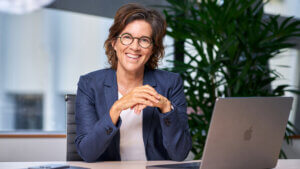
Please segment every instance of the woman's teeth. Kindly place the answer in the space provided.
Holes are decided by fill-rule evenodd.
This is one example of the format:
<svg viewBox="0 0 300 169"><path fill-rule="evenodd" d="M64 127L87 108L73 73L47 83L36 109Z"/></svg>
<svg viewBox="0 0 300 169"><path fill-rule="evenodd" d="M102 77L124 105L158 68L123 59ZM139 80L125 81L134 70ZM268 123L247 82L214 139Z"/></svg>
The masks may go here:
<svg viewBox="0 0 300 169"><path fill-rule="evenodd" d="M127 56L131 58L136 59L140 57L140 55L126 54Z"/></svg>

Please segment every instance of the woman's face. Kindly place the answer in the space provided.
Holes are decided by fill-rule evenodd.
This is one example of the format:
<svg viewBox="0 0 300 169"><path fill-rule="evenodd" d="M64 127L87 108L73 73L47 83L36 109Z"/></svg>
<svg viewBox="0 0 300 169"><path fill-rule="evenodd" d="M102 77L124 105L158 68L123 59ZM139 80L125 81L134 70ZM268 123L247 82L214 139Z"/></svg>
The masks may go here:
<svg viewBox="0 0 300 169"><path fill-rule="evenodd" d="M135 38L147 37L151 39L152 35L152 29L150 25L150 24L143 20L135 20L128 24L119 35L120 36L125 34L128 35L128 34L134 37L133 41L131 44L127 45L122 44L120 38L117 38L115 42L112 44L116 52L117 58L118 58L118 62L117 69L122 71L133 72L143 71L145 65L149 59L152 54L152 50L153 46L152 43L148 48L144 48L140 46L138 42L139 40Z"/></svg>

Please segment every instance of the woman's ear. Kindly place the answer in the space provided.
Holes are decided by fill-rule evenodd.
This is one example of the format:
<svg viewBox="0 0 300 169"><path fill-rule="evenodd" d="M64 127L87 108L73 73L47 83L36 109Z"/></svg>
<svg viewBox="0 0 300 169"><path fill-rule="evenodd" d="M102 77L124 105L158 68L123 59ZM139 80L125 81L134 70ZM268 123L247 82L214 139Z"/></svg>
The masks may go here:
<svg viewBox="0 0 300 169"><path fill-rule="evenodd" d="M111 44L114 49L115 51L116 49L115 48L116 40L112 40Z"/></svg>

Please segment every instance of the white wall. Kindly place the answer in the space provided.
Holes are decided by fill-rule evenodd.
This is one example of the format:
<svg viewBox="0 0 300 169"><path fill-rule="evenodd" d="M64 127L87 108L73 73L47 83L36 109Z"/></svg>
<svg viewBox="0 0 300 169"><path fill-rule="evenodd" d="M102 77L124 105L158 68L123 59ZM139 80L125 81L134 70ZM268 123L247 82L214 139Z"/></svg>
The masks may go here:
<svg viewBox="0 0 300 169"><path fill-rule="evenodd" d="M5 47L5 51L1 54L5 57L4 72L9 72L9 76L5 76L4 84L6 92L21 93L42 93L44 87L46 76L45 68L46 66L46 57L42 42L43 34L42 27L43 13L41 11L21 16L17 16L9 15L3 16L3 27L4 31L3 42L3 47Z"/></svg>
<svg viewBox="0 0 300 169"><path fill-rule="evenodd" d="M75 93L77 88L77 83L79 79L79 76L95 70L107 67L107 61L103 45L109 33L108 29L114 20L107 18L68 12L64 12L53 10L48 10L47 13L49 19L46 26L49 44L51 44L51 52L56 55L56 62L58 71L57 76L58 77L56 82L58 86L58 92L63 93ZM52 28L56 23L56 33Z"/></svg>
<svg viewBox="0 0 300 169"><path fill-rule="evenodd" d="M4 48L3 47L3 42L4 44L3 38L0 38L0 82L3 82L4 78L4 59L3 52ZM0 111L1 113L1 109L2 110L4 106L3 101L4 103L4 84L2 83L0 83ZM0 15L0 37L1 37L5 36L3 34L3 19ZM0 128L4 128L3 124L2 119L5 119L4 118L3 114L0 113Z"/></svg>
<svg viewBox="0 0 300 169"><path fill-rule="evenodd" d="M300 1L298 0L271 0L264 8L266 13L275 14L280 14L284 16L294 16L298 18L300 18L300 14L299 10L300 6Z"/></svg>
<svg viewBox="0 0 300 169"><path fill-rule="evenodd" d="M1 102L6 107L0 107L0 113L1 121L0 130L13 130L15 117L14 110L14 106L8 98L8 94L39 94L43 95L43 129L47 131L65 131L65 121L64 94L76 92L79 76L88 72L103 68L106 60L103 44L107 36L109 27L112 22L112 19L61 11L57 10L43 9L24 15L0 14L1 22L1 36L1 64L0 72L1 76L0 96Z"/></svg>
<svg viewBox="0 0 300 169"><path fill-rule="evenodd" d="M65 161L66 159L66 139L64 138L6 138L8 139L1 138L0 141L0 162L23 161Z"/></svg>

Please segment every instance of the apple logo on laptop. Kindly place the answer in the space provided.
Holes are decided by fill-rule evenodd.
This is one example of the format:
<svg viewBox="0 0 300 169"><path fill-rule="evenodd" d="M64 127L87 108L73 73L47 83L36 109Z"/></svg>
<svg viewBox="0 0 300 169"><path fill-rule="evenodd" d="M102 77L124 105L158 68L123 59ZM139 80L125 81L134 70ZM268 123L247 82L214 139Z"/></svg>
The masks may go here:
<svg viewBox="0 0 300 169"><path fill-rule="evenodd" d="M244 132L244 140L247 141L251 140L253 131L252 128L252 126Z"/></svg>

